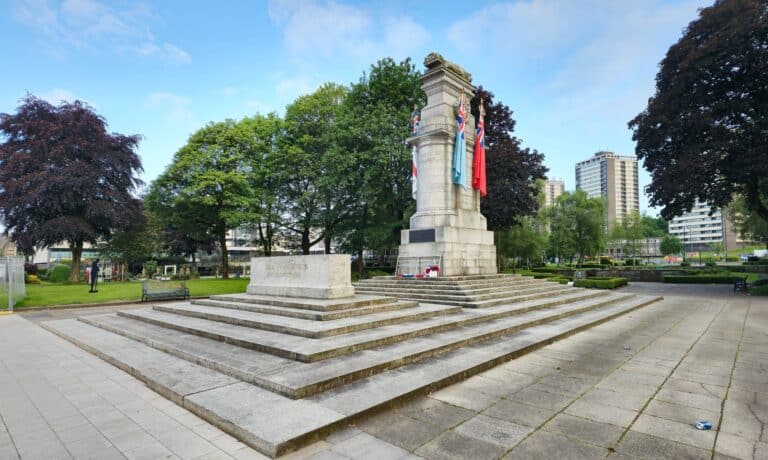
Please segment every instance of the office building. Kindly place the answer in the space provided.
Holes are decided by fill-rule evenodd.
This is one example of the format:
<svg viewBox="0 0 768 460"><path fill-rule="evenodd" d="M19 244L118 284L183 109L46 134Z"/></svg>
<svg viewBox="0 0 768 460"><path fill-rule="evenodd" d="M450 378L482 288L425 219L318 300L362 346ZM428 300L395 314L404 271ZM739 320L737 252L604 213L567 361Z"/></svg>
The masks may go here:
<svg viewBox="0 0 768 460"><path fill-rule="evenodd" d="M546 180L544 186L544 206L551 206L555 204L557 197L563 193L565 188L564 181L560 180Z"/></svg>
<svg viewBox="0 0 768 460"><path fill-rule="evenodd" d="M576 180L576 188L585 191L590 198L601 197L605 199L607 224L610 229L615 222L621 222L626 215L634 211L639 211L638 165L635 156L623 156L607 151L599 151L592 158L577 163L575 168Z"/></svg>

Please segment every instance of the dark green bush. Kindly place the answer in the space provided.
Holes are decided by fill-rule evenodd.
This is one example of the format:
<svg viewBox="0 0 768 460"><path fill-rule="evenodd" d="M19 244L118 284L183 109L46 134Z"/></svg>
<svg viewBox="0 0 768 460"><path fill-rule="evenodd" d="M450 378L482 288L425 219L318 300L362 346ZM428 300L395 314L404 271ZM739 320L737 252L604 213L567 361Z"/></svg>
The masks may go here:
<svg viewBox="0 0 768 460"><path fill-rule="evenodd" d="M682 261L680 264L681 267L689 267L691 266L690 262L686 261Z"/></svg>
<svg viewBox="0 0 768 460"><path fill-rule="evenodd" d="M768 278L762 278L764 279L759 279L753 282L752 285L753 286L763 286L768 285Z"/></svg>
<svg viewBox="0 0 768 460"><path fill-rule="evenodd" d="M714 268L718 267L717 266L717 263L714 261L710 259L705 262L705 267Z"/></svg>
<svg viewBox="0 0 768 460"><path fill-rule="evenodd" d="M628 284L628 279L621 277L608 278L604 277L596 277L579 280L574 280L574 287L580 287L600 289L614 289Z"/></svg>
<svg viewBox="0 0 768 460"><path fill-rule="evenodd" d="M609 265L607 266L613 265L613 263L610 257L602 256L600 258L600 265Z"/></svg>
<svg viewBox="0 0 768 460"><path fill-rule="evenodd" d="M56 264L49 268L48 273L48 281L55 283L62 283L68 280L70 275L71 270L70 266L60 264Z"/></svg>
<svg viewBox="0 0 768 460"><path fill-rule="evenodd" d="M703 274L701 275L696 275L692 276L688 275L665 275L663 278L665 283L688 284L729 284L733 283L738 279L745 279L744 277L727 275L707 275Z"/></svg>

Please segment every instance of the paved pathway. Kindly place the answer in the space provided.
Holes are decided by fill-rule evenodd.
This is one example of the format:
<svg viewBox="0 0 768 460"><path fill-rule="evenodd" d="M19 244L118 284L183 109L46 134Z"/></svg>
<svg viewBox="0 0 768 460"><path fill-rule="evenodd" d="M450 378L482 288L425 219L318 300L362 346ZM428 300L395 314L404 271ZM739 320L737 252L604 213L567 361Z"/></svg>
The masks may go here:
<svg viewBox="0 0 768 460"><path fill-rule="evenodd" d="M523 458L614 459L637 458L768 459L768 299L734 295L724 286L675 286L637 282L626 289L646 293L664 292L666 300L576 335L447 388L375 415L288 456L292 458L334 459L465 458ZM165 401L135 379L17 316L0 318L0 336L7 351L0 358L0 459L16 458L17 452L24 458L92 458L129 457L164 458L159 454L190 458L230 458L262 458L185 410ZM698 419L710 420L720 430L698 431L692 426ZM80 312L34 313L30 320L44 320Z"/></svg>
<svg viewBox="0 0 768 460"><path fill-rule="evenodd" d="M19 315L0 316L0 444L0 460L23 458L52 460L76 458L100 460L129 458L137 459L194 458L201 459L260 459L264 457L186 410L165 399L129 375L46 331ZM46 316L36 312L33 317Z"/></svg>

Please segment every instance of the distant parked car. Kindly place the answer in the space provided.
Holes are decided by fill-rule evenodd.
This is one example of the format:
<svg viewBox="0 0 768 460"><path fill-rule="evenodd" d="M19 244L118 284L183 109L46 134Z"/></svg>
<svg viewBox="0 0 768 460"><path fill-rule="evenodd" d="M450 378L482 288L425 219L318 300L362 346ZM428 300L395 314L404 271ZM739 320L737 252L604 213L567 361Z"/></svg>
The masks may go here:
<svg viewBox="0 0 768 460"><path fill-rule="evenodd" d="M744 262L748 261L748 259L750 255L748 254L741 254L739 257L740 261Z"/></svg>

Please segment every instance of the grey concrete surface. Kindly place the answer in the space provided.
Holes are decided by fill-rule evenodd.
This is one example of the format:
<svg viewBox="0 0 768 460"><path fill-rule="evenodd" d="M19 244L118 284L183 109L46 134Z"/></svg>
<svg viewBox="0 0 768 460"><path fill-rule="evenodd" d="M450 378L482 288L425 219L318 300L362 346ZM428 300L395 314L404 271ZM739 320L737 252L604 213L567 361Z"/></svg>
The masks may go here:
<svg viewBox="0 0 768 460"><path fill-rule="evenodd" d="M650 283L635 283L619 291L664 295L666 299L496 367L470 379L365 418L347 428L285 457L293 459L401 458L719 458L765 459L768 451L768 299L732 293L728 286L674 286ZM203 455L235 455L219 448L233 441L214 428L162 398L126 374L18 317L0 317L0 335L9 346L0 361L0 458L58 458L49 452L64 452L63 458L104 458L129 456L155 459L167 455L185 458ZM698 431L693 426L699 418L713 422L712 431ZM205 443L183 442L194 435ZM51 319L31 316L32 321ZM247 455L241 446L237 455Z"/></svg>

